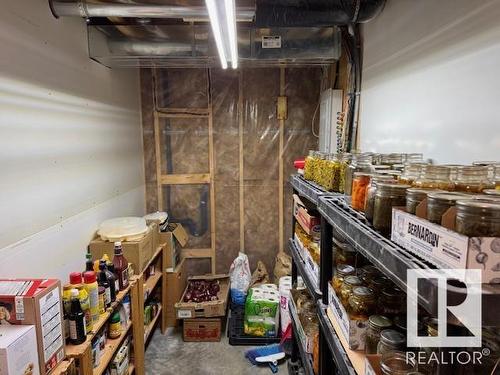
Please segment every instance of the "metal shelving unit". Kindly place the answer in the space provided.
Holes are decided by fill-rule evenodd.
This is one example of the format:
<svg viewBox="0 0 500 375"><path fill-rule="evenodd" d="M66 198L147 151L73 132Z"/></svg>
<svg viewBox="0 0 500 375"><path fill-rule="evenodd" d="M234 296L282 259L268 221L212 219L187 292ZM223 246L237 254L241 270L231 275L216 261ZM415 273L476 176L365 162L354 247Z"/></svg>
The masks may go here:
<svg viewBox="0 0 500 375"><path fill-rule="evenodd" d="M296 193L300 196L305 198L315 205L317 205L319 197L325 195L334 195L335 193L328 192L326 191L318 185L311 181L306 180L300 175L296 174L291 176L290 181L295 193Z"/></svg>
<svg viewBox="0 0 500 375"><path fill-rule="evenodd" d="M314 375L312 360L312 355L307 352L303 342L300 338L294 334L299 331L299 325L301 328L301 323L298 317L294 302L290 298L289 305L289 309L294 335L294 340L296 341L304 371L306 375Z"/></svg>
<svg viewBox="0 0 500 375"><path fill-rule="evenodd" d="M307 289L313 298L317 300L321 298L321 292L317 283L312 277L309 272L306 268L306 263L300 253L298 246L294 240L290 238L289 243L289 249L292 255L293 262L297 269L298 273L302 278Z"/></svg>

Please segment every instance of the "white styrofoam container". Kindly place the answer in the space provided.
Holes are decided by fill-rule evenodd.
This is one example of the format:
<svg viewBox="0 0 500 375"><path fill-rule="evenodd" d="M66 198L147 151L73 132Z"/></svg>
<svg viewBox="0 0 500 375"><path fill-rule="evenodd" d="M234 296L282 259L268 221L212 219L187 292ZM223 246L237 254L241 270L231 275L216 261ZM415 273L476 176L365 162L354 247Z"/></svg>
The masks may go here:
<svg viewBox="0 0 500 375"><path fill-rule="evenodd" d="M34 375L40 375L39 367L37 343L35 326L31 325L0 325L0 375L16 375L28 373Z"/></svg>

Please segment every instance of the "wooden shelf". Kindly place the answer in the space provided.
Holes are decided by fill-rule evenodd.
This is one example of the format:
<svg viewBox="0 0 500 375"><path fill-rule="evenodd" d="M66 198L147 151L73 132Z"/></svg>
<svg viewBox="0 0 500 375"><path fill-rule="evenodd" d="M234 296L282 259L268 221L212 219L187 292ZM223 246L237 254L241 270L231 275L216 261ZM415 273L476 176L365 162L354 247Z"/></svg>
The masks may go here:
<svg viewBox="0 0 500 375"><path fill-rule="evenodd" d="M116 352L123 342L129 331L132 325L132 321L129 321L126 328L122 332L122 333L118 338L114 339L108 339L106 343L104 353L102 356L98 367L94 368L93 373L95 375L101 375L105 371Z"/></svg>
<svg viewBox="0 0 500 375"><path fill-rule="evenodd" d="M162 278L162 273L160 272L156 272L155 274L149 277L145 283L144 290L145 295L149 296L150 294L156 286L161 278Z"/></svg>
<svg viewBox="0 0 500 375"><path fill-rule="evenodd" d="M73 358L69 358L65 360L64 360L58 364L56 368L52 371L51 375L59 375L67 373L68 370L72 364L73 364L74 360Z"/></svg>
<svg viewBox="0 0 500 375"><path fill-rule="evenodd" d="M112 304L110 308L108 308L104 314L102 314L97 322L93 324L93 330L88 334L85 342L81 344L77 345L66 345L65 349L67 357L73 358L81 356L86 351L92 340L95 336L101 329L110 317L112 312L120 305L124 298L129 292L131 287L131 283L129 281L129 286L125 289L117 294L116 299Z"/></svg>
<svg viewBox="0 0 500 375"><path fill-rule="evenodd" d="M145 328L144 337L145 343L149 338L149 337L153 331L156 323L161 315L162 310L162 306L160 306L157 313L150 323Z"/></svg>
<svg viewBox="0 0 500 375"><path fill-rule="evenodd" d="M152 264L157 260L158 256L162 253L163 247L162 245L159 245L151 259L148 262L145 266L144 269L145 270ZM140 274L139 275L140 277Z"/></svg>
<svg viewBox="0 0 500 375"><path fill-rule="evenodd" d="M135 369L135 368L134 364L130 362L129 365L128 374L130 375L134 373Z"/></svg>

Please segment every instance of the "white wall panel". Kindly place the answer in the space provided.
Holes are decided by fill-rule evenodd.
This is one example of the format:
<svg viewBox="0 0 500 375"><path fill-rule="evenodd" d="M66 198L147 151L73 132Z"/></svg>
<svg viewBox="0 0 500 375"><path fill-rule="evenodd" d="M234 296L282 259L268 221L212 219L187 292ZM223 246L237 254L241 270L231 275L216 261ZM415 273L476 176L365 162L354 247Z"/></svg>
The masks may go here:
<svg viewBox="0 0 500 375"><path fill-rule="evenodd" d="M80 262L89 239L100 220L117 215L139 215L144 213L144 181L138 74L137 70L111 70L90 60L87 54L87 39L85 23L82 19L53 19L46 0L6 1L0 13L0 248L1 259L0 276L32 275L43 276L45 271L65 279L67 271Z"/></svg>
<svg viewBox="0 0 500 375"><path fill-rule="evenodd" d="M500 96L500 2L479 0L389 0L385 9L378 18L364 26L364 38L365 42L360 136L362 149L380 152L421 152L441 163L469 163L475 160L500 160L500 113L498 103Z"/></svg>

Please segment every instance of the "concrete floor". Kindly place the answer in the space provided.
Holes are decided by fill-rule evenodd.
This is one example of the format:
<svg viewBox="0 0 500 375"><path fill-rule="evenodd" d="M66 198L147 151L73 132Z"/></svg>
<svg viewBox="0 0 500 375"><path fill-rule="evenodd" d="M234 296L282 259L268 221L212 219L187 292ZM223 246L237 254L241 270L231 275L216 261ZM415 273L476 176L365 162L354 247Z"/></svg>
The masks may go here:
<svg viewBox="0 0 500 375"><path fill-rule="evenodd" d="M227 335L223 336L220 342L194 343L182 342L182 330L172 330L164 336L157 328L146 351L145 360L146 375L263 375L273 375L268 366L253 366L244 356L245 351L251 348L242 346L229 346ZM280 364L279 374L286 375L288 372L286 363L284 359Z"/></svg>

